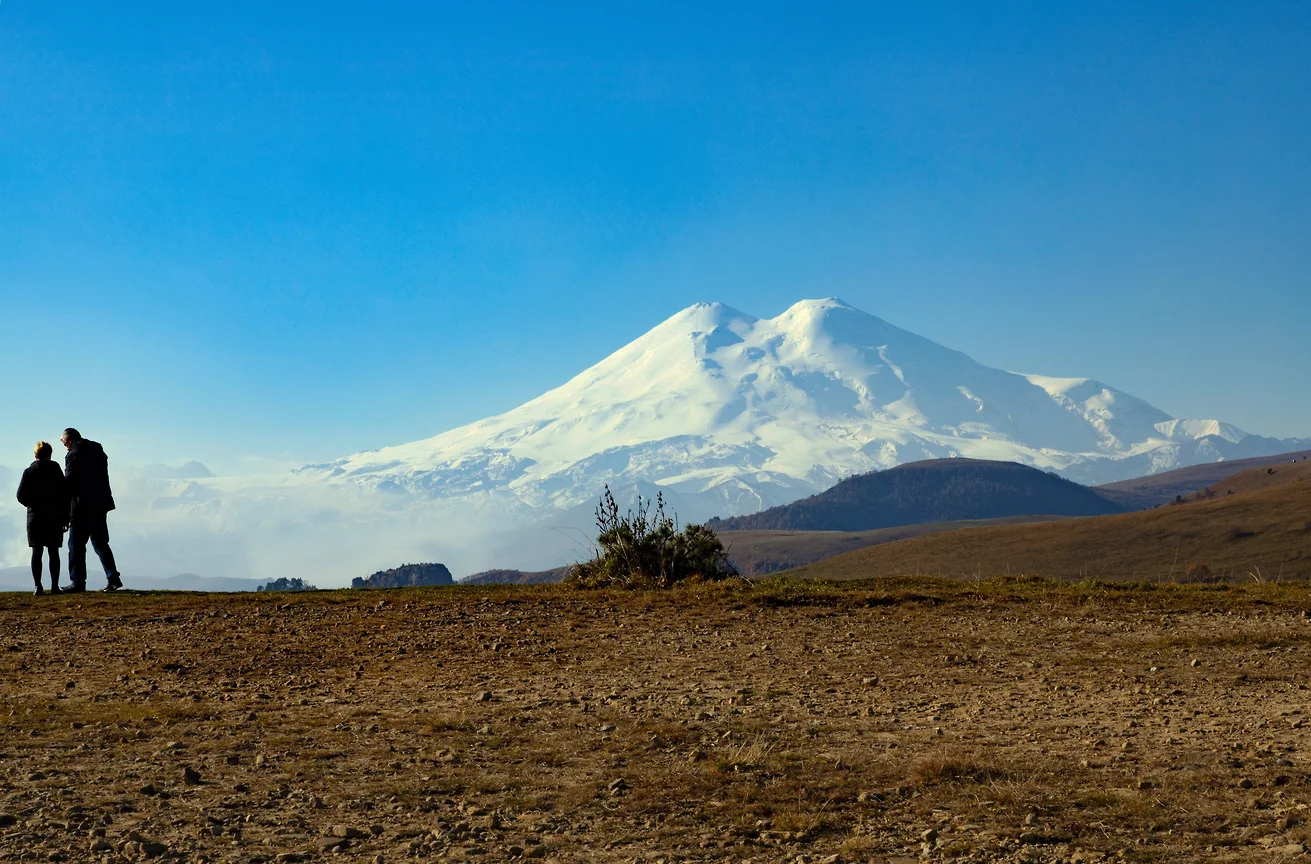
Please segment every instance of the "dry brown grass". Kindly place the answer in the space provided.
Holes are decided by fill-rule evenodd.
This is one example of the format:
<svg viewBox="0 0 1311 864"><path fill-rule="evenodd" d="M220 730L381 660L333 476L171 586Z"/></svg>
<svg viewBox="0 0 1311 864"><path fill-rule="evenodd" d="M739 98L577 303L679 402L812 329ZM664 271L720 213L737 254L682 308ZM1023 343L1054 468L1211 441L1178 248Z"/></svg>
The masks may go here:
<svg viewBox="0 0 1311 864"><path fill-rule="evenodd" d="M1252 582L1311 579L1311 550L1304 527L1311 513L1311 483L1300 482L1245 494L1121 515L1063 520L1051 523L961 530L885 544L826 559L792 572L801 577L820 579L859 579L921 573L964 579L986 579L1008 574L1028 574L1067 580L1154 581L1187 579L1190 568L1199 581Z"/></svg>
<svg viewBox="0 0 1311 864"><path fill-rule="evenodd" d="M126 861L138 854L129 833L166 844L179 861L252 862L283 854L356 860L746 861L947 859L989 861L1252 859L1307 839L1308 780L1305 676L1311 590L1298 585L1202 586L1059 585L1029 578L958 584L920 577L838 588L779 581L755 587L703 587L660 594L579 592L557 587L241 596L171 595L0 600L0 817L0 860ZM334 824L365 832L332 853ZM202 785L183 783L184 765L201 772Z"/></svg>

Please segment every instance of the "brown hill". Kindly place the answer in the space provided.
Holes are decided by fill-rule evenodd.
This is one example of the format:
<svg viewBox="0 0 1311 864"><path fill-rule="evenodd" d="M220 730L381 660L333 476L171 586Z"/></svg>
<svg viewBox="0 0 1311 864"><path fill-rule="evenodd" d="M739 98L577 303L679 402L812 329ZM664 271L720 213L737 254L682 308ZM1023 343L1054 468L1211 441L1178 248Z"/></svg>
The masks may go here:
<svg viewBox="0 0 1311 864"><path fill-rule="evenodd" d="M1022 524L1060 520L1068 517L1054 516L1015 516L996 519L928 523L858 532L818 531L746 530L718 532L732 561L744 575L759 576L804 565L858 549L920 536L964 528Z"/></svg>
<svg viewBox="0 0 1311 864"><path fill-rule="evenodd" d="M848 478L818 495L749 515L709 521L713 530L861 531L927 523L1040 515L1087 516L1118 512L1121 508L1084 486L1041 470L1011 462L953 458L927 460Z"/></svg>
<svg viewBox="0 0 1311 864"><path fill-rule="evenodd" d="M1213 500L1219 496L1239 495L1311 480L1311 461L1303 460L1244 471L1226 478L1184 498L1184 502L1192 502Z"/></svg>
<svg viewBox="0 0 1311 864"><path fill-rule="evenodd" d="M515 584L524 585L562 583L571 566L563 566L543 571L523 571L515 569L493 569L473 574L460 580L460 584L471 585Z"/></svg>
<svg viewBox="0 0 1311 864"><path fill-rule="evenodd" d="M1180 496L1186 496L1243 471L1305 460L1311 457L1311 450L1270 456L1202 464L1095 487L1096 492L1126 510L1142 510L1171 502Z"/></svg>
<svg viewBox="0 0 1311 864"><path fill-rule="evenodd" d="M958 578L975 578L1011 574L1029 574L1061 579L1135 580L1190 579L1262 580L1311 578L1311 483L1296 482L1272 488L1179 506L1094 518L1070 519L1054 523L967 529L889 543L844 554L792 571L797 576L825 579L851 579L916 573Z"/></svg>

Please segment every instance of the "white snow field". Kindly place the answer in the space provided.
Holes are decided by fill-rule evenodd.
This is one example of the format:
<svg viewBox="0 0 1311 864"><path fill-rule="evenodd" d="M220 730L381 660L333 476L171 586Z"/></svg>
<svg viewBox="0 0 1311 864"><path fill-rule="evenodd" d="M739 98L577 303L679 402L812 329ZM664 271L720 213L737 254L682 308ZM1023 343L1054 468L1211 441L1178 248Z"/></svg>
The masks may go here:
<svg viewBox="0 0 1311 864"><path fill-rule="evenodd" d="M114 475L121 509L110 519L121 561L162 578L188 572L210 577L267 579L296 575L326 588L404 562L441 561L459 576L490 567L548 568L586 554L594 504L607 483L621 500L662 491L683 522L749 513L823 490L846 476L927 458L960 456L1018 461L1092 485L1197 463L1306 449L1311 441L1263 438L1218 421L1178 419L1124 392L1087 378L1057 378L995 370L835 299L801 301L773 319L760 319L717 303L690 306L558 388L504 414L416 442L363 453L273 477L160 476L160 471ZM22 564L19 530L0 521L0 563Z"/></svg>
<svg viewBox="0 0 1311 864"><path fill-rule="evenodd" d="M696 500L717 515L748 513L822 490L843 477L926 458L958 456L1018 461L1092 485L1238 455L1283 445L1214 420L1179 420L1139 399L1091 379L1025 375L994 369L834 299L801 301L774 319L760 319L717 303L691 306L563 385L507 413L427 439L301 469L300 474L331 484L350 484L432 498L502 494L533 508L563 509L594 502L604 484L648 483Z"/></svg>

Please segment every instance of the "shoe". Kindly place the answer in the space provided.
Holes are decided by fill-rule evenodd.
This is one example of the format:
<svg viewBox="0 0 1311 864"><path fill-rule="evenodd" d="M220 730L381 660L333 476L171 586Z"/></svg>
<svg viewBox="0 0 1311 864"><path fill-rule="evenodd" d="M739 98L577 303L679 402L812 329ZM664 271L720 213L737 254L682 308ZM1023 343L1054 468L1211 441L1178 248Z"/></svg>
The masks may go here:
<svg viewBox="0 0 1311 864"><path fill-rule="evenodd" d="M113 583L109 583L106 587L102 589L102 592L107 593L111 593L116 591L122 588L122 582L115 582Z"/></svg>
<svg viewBox="0 0 1311 864"><path fill-rule="evenodd" d="M42 587L38 585L35 589L34 596L43 596L45 592Z"/></svg>
<svg viewBox="0 0 1311 864"><path fill-rule="evenodd" d="M53 595L59 595L65 592L57 585L53 585L50 590L49 588L49 593Z"/></svg>
<svg viewBox="0 0 1311 864"><path fill-rule="evenodd" d="M82 593L86 591L85 584L75 583L68 588L64 589L62 593Z"/></svg>

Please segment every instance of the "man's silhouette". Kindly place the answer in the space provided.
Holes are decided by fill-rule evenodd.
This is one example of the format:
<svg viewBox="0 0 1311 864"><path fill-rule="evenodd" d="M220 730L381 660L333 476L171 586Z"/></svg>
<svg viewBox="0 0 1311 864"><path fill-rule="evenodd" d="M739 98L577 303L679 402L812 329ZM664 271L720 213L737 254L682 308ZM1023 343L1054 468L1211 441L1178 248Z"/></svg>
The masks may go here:
<svg viewBox="0 0 1311 864"><path fill-rule="evenodd" d="M115 506L109 480L107 456L100 444L83 438L76 429L67 428L61 439L68 452L65 458L65 476L70 500L69 549L69 576L72 583L71 592L86 591L86 546L89 539L104 568L108 582L105 591L116 591L123 586L110 547L106 516Z"/></svg>

